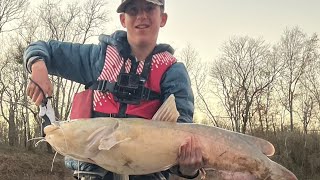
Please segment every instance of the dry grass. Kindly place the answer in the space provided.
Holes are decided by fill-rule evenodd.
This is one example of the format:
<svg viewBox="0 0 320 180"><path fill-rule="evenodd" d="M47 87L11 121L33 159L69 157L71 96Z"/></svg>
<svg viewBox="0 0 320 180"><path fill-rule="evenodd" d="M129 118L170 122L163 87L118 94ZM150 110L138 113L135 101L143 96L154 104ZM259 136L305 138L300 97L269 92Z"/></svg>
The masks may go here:
<svg viewBox="0 0 320 180"><path fill-rule="evenodd" d="M268 133L267 137L258 132L255 132L254 136L258 136L268 140L275 146L276 152L274 156L270 158L292 171L299 179L306 180L320 180L320 133L311 133L306 135L299 131L295 131L293 132L277 132L276 134Z"/></svg>
<svg viewBox="0 0 320 180"><path fill-rule="evenodd" d="M11 148L3 146L0 146L0 180L19 180L23 179L42 180L74 180L71 177L71 172L65 169L63 162L63 157L58 155L56 159L53 167L53 171L51 173L51 166L52 160L54 155L46 153L34 153L25 151L15 148Z"/></svg>

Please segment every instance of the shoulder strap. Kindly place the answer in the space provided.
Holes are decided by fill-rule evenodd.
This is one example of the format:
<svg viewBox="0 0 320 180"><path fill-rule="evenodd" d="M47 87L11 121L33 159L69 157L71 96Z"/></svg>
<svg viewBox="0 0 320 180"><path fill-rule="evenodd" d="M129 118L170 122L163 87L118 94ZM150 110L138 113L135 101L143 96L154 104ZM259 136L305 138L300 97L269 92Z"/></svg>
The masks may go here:
<svg viewBox="0 0 320 180"><path fill-rule="evenodd" d="M145 84L148 80L151 69L153 55L166 51L172 54L175 52L172 47L168 45L164 44L158 44L154 49L150 55L146 58L142 72L140 76L139 88L135 91L138 92L135 96L129 97L132 95L127 95L125 91L119 87L118 82L112 83L105 80L100 80L92 82L86 85L86 89L91 88L89 89L98 90L102 92L109 92L113 94L115 98L120 104L118 115L120 117L126 117L125 113L127 108L127 104L134 104L134 100L138 98L140 103L140 100L151 100L160 99L160 94L150 89L145 87ZM137 69L138 65L135 58L131 54L131 49L129 44L127 40L127 33L124 31L115 31L112 35L105 37L104 42L108 43L107 44L115 46L119 54L123 57L124 61L120 71L120 74L125 74L125 65L127 60L130 59L132 64L129 74L136 74ZM119 74L118 80L119 80L120 76Z"/></svg>
<svg viewBox="0 0 320 180"><path fill-rule="evenodd" d="M145 79L146 82L148 79L148 78L151 68L152 61L153 55L163 52L167 51L168 52L172 54L174 53L174 49L169 45L165 44L160 44L156 46L151 54L147 57L144 65L143 70L141 74L141 77Z"/></svg>

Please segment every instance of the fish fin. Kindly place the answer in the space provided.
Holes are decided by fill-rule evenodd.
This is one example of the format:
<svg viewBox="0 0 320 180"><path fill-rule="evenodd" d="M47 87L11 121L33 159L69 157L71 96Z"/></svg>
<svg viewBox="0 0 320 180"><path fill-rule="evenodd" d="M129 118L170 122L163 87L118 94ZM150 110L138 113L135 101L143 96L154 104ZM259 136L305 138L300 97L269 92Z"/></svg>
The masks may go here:
<svg viewBox="0 0 320 180"><path fill-rule="evenodd" d="M90 157L96 154L99 150L100 143L103 138L106 137L112 137L115 131L118 127L119 126L119 122L117 121L114 122L116 123L112 126L104 126L99 128L90 134L86 141L87 141L87 145L85 153L86 153L88 157Z"/></svg>
<svg viewBox="0 0 320 180"><path fill-rule="evenodd" d="M289 170L283 166L271 160L271 170L269 176L270 176L269 179L277 179L294 180L298 180L296 176Z"/></svg>
<svg viewBox="0 0 320 180"><path fill-rule="evenodd" d="M247 135L246 135L241 136L245 138L242 138L247 142L253 145L259 149L261 150L261 152L267 156L271 156L274 155L275 151L275 149L273 145L273 144L266 140L256 137Z"/></svg>
<svg viewBox="0 0 320 180"><path fill-rule="evenodd" d="M126 138L122 140L118 141L115 135L115 134L110 135L112 136L102 138L100 142L100 144L98 148L100 150L109 150L116 145L121 143L127 141L131 140L131 138Z"/></svg>
<svg viewBox="0 0 320 180"><path fill-rule="evenodd" d="M173 122L177 122L177 120L180 115L176 107L175 98L173 94L171 94L165 101L154 115L152 118L152 120L162 121Z"/></svg>

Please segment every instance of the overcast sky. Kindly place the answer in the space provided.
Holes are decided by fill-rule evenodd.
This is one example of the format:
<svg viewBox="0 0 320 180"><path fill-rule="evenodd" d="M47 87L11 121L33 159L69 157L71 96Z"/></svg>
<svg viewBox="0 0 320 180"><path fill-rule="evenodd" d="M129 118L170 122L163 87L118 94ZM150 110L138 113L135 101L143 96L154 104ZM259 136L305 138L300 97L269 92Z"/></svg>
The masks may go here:
<svg viewBox="0 0 320 180"><path fill-rule="evenodd" d="M298 25L302 30L310 36L313 33L320 35L320 0L166 0L166 5L165 9L169 16L167 24L161 31L158 40L159 43L168 43L178 50L185 47L188 42L197 50L203 60L209 60L218 56L220 48L224 41L235 35L247 35L251 37L263 37L267 42L274 43L278 41L286 27L291 28ZM110 0L108 6L112 20L108 28L110 31L105 33L110 33L117 29L121 28L119 20L119 15L115 11L121 0ZM33 2L38 1L42 0L34 0Z"/></svg>
<svg viewBox="0 0 320 180"><path fill-rule="evenodd" d="M199 53L203 60L208 60L217 56L222 43L234 35L248 35L251 37L258 37L262 36L267 42L274 43L279 40L286 27L290 27L299 26L303 31L309 35L315 32L320 36L320 0L166 0L166 11L169 16L168 23L160 32L159 42L171 44L175 48L182 48L189 42ZM112 11L113 23L119 23L118 18L118 14ZM112 0L111 7L114 6L115 10L120 0Z"/></svg>

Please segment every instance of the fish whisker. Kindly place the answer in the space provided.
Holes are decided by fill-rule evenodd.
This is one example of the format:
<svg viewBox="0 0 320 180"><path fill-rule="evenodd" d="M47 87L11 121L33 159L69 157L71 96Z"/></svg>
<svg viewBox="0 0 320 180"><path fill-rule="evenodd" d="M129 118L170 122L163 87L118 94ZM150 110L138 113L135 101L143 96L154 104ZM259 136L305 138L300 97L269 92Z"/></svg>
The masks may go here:
<svg viewBox="0 0 320 180"><path fill-rule="evenodd" d="M53 171L53 167L56 156L58 152L56 151L52 161L51 168L51 173Z"/></svg>

